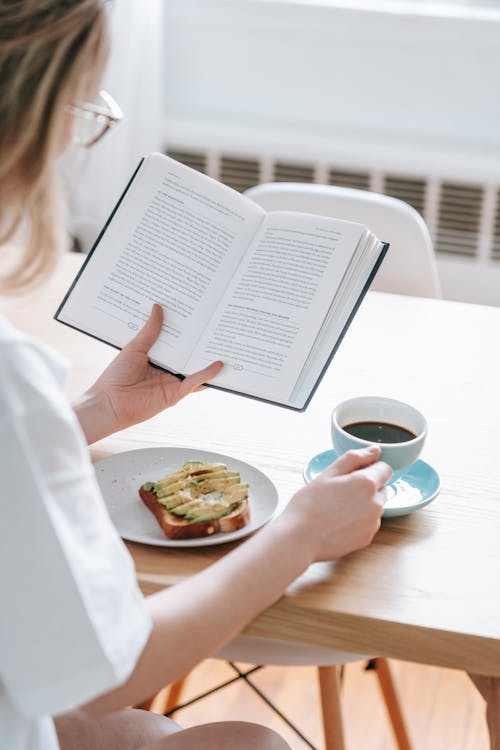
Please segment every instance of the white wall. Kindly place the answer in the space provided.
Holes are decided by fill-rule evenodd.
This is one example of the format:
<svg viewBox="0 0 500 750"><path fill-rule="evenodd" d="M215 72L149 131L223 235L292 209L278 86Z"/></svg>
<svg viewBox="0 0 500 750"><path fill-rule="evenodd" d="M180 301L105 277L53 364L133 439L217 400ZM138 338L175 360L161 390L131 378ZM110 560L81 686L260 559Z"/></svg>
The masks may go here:
<svg viewBox="0 0 500 750"><path fill-rule="evenodd" d="M148 0L146 13L144 0L120 0L110 5L113 45L110 59L103 83L124 110L125 118L103 140L87 151L77 148L69 155L67 169L75 231L83 233L83 244L87 249L97 235L143 154L159 148L163 138L162 133L164 72L162 54L164 0Z"/></svg>
<svg viewBox="0 0 500 750"><path fill-rule="evenodd" d="M401 173L418 177L481 183L494 193L500 183L500 8L474 16L470 9L445 9L430 15L431 2L392 3L357 0L290 1L280 0L171 0L166 9L165 71L167 76L165 133L178 146L306 162L328 162L339 168ZM439 257L439 268L444 294L447 298L500 305L500 263L480 257L476 258ZM401 12L385 12L381 7L389 5Z"/></svg>
<svg viewBox="0 0 500 750"><path fill-rule="evenodd" d="M188 148L223 150L299 161L324 160L340 167L401 173L500 185L500 8L475 19L470 15L428 14L430 3L402 3L400 14L381 11L382 3L368 2L369 10L354 7L363 0L189 0L120 0L114 11L115 44L106 83L126 110L127 120L89 156L85 170L75 172L74 211L77 221L90 223L90 240L103 222L142 153L162 147L167 141ZM448 297L500 304L500 263L483 266L458 259L444 259L440 264L444 289Z"/></svg>
<svg viewBox="0 0 500 750"><path fill-rule="evenodd" d="M285 3L277 1L235 0L171 0L166 7L165 69L167 77L166 100L167 125L174 136L184 127L194 131L239 128L247 141L252 130L256 139L270 131L297 145L307 139L341 160L345 149L360 153L360 163L372 168L389 161L410 170L452 176L476 173L479 179L500 178L500 92L497 96L500 67L500 13L481 19L403 12L399 14L342 7L327 3Z"/></svg>

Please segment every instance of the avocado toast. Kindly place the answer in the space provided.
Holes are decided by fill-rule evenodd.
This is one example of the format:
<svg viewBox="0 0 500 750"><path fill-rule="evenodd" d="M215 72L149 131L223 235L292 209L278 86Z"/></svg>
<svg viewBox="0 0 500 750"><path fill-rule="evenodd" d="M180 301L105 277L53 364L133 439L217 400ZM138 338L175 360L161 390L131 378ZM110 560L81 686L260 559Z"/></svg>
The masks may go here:
<svg viewBox="0 0 500 750"><path fill-rule="evenodd" d="M175 472L155 482L147 482L138 489L140 497L157 519L166 536L171 539L182 539L208 536L217 533L228 533L244 527L250 520L248 496L249 484L241 484L239 472L229 470L225 465L190 461Z"/></svg>

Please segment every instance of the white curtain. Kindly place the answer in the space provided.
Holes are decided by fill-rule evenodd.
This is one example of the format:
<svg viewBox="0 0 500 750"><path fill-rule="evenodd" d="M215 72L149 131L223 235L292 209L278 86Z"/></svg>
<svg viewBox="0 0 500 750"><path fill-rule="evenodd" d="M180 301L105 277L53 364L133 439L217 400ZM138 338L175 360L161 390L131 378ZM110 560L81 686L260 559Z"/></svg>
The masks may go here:
<svg viewBox="0 0 500 750"><path fill-rule="evenodd" d="M111 7L112 50L103 85L119 103L125 114L124 120L113 129L104 139L89 150L74 149L63 166L69 194L71 229L85 251L89 249L143 154L162 148L162 122L164 118L164 66L162 56L162 41L164 34L163 0L116 0Z"/></svg>

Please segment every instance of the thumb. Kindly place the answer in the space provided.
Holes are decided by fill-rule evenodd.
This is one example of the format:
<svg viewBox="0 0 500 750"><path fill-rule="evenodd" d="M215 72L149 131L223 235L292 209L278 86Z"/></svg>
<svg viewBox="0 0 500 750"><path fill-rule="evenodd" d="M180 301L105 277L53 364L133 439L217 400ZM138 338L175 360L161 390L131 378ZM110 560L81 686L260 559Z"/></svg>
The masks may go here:
<svg viewBox="0 0 500 750"><path fill-rule="evenodd" d="M325 472L331 476L335 476L349 474L354 471L364 468L377 461L381 453L381 448L376 445L371 445L366 448L348 451L340 456Z"/></svg>
<svg viewBox="0 0 500 750"><path fill-rule="evenodd" d="M185 377L181 382L179 386L179 391L181 398L194 391L217 375L223 366L223 361L215 361L207 367L190 375Z"/></svg>
<svg viewBox="0 0 500 750"><path fill-rule="evenodd" d="M160 305L155 303L153 306L148 320L136 336L128 343L124 349L137 351L147 353L156 341L161 331L163 320L163 309Z"/></svg>

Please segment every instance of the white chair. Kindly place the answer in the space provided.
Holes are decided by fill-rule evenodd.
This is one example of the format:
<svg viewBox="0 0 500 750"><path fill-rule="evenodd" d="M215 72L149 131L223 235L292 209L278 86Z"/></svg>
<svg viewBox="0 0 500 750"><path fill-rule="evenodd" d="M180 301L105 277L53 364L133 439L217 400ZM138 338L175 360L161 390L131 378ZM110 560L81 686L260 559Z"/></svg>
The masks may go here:
<svg viewBox="0 0 500 750"><path fill-rule="evenodd" d="M417 211L401 200L366 191L323 185L287 183L270 183L257 186L246 191L246 195L267 210L292 210L331 216L364 224L382 240L390 243L390 249L373 283L371 288L380 291L420 296L440 297L440 285L432 243L427 226ZM314 666L318 668L325 746L325 750L345 750L340 689L341 666L350 661L370 659L370 655L360 655L300 644L240 635L216 656L227 661L263 665ZM371 665L375 668L399 750L412 750L388 662L381 658L371 659ZM184 684L182 680L172 686L164 711L171 710L178 700Z"/></svg>
<svg viewBox="0 0 500 750"><path fill-rule="evenodd" d="M289 666L312 666L317 668L318 684L320 695L325 750L346 750L341 692L342 665L350 661L367 660L367 655L358 655L319 647L305 646L304 644L240 635L215 656L230 663L239 662L268 666L272 665ZM375 670L386 706L397 745L398 750L413 750L408 734L389 664L385 658L369 659L369 667ZM178 706L182 706L181 698L188 675L181 679L146 702L136 707L170 715ZM282 714L279 715L297 732L297 727ZM255 688L251 680L246 680L248 686ZM219 686L224 688L229 682Z"/></svg>
<svg viewBox="0 0 500 750"><path fill-rule="evenodd" d="M418 212L402 200L372 192L335 186L297 183L267 183L248 189L245 194L268 211L288 210L319 214L363 223L382 240L390 243L390 249L371 287L375 290L416 296L437 297L442 295L432 242L427 226ZM345 746L339 688L339 665L366 657L359 655L326 649L244 636L239 636L221 652L220 656L231 661L244 661L256 664L307 665L317 666L321 698L326 750L344 750ZM395 735L399 750L410 750L411 746L387 660L378 658L374 663Z"/></svg>
<svg viewBox="0 0 500 750"><path fill-rule="evenodd" d="M419 213L405 202L388 196L368 191L327 185L296 183L267 183L248 189L245 194L268 211L277 210L288 210L319 214L362 223L382 240L390 243L390 248L371 286L372 290L426 297L441 297L441 289L432 242L427 226Z"/></svg>

